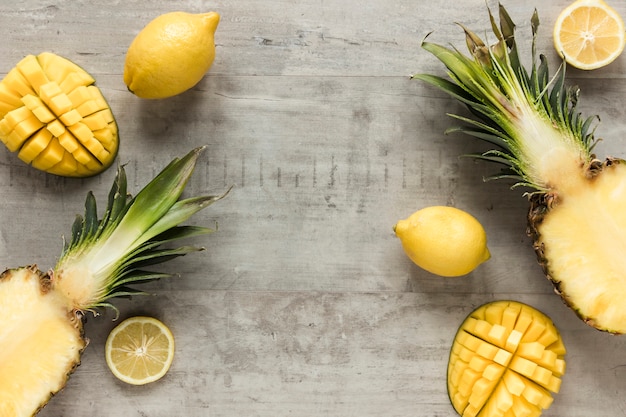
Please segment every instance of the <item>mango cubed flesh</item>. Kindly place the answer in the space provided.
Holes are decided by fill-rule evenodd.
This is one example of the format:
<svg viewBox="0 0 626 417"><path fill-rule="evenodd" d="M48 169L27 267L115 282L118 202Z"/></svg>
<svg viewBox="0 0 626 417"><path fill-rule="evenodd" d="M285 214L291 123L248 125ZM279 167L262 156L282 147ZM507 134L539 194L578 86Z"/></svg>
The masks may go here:
<svg viewBox="0 0 626 417"><path fill-rule="evenodd" d="M6 114L3 120L6 121L7 126L11 131L19 123L24 120L28 118L32 115L32 111L30 111L27 107L24 106L17 108Z"/></svg>
<svg viewBox="0 0 626 417"><path fill-rule="evenodd" d="M503 381L507 389L512 395L516 396L520 396L524 390L526 385L522 377L517 373L507 369L503 376Z"/></svg>
<svg viewBox="0 0 626 417"><path fill-rule="evenodd" d="M0 86L0 101L7 105L15 108L20 106L22 102L21 101L21 95L13 89L8 87L7 83L1 81Z"/></svg>
<svg viewBox="0 0 626 417"><path fill-rule="evenodd" d="M68 94L82 86L86 87L90 85L95 81L89 76L85 76L85 72L72 72L65 77L60 83L59 86L64 93Z"/></svg>
<svg viewBox="0 0 626 417"><path fill-rule="evenodd" d="M37 94L28 82L19 71L15 66L14 68L9 71L3 80L7 88L14 94L20 97L29 94Z"/></svg>
<svg viewBox="0 0 626 417"><path fill-rule="evenodd" d="M34 114L29 117L16 125L13 130L15 134L18 138L18 143L13 147L9 149L14 152L20 148L24 141L37 131L44 126L38 119Z"/></svg>
<svg viewBox="0 0 626 417"><path fill-rule="evenodd" d="M500 347L504 347L506 343L506 340L510 332L505 327L498 324L493 324L487 335L487 340L496 345Z"/></svg>
<svg viewBox="0 0 626 417"><path fill-rule="evenodd" d="M98 174L110 166L117 153L119 136L117 125L107 102L92 76L74 63L53 53L45 52L36 56L28 55L15 65L0 82L0 139L11 152L16 152L21 160L38 169L62 176L85 176Z"/></svg>
<svg viewBox="0 0 626 417"><path fill-rule="evenodd" d="M109 121L106 114L107 110L100 110L86 116L82 119L84 124L93 132L94 131L106 128L108 125Z"/></svg>
<svg viewBox="0 0 626 417"><path fill-rule="evenodd" d="M60 120L56 119L55 120L51 122L46 125L46 129L56 137L60 137L66 130L65 126Z"/></svg>
<svg viewBox="0 0 626 417"><path fill-rule="evenodd" d="M101 104L97 102L92 98L89 99L89 100L83 103L76 108L79 113L80 113L82 117L87 117L92 114L97 112L102 109L102 108Z"/></svg>
<svg viewBox="0 0 626 417"><path fill-rule="evenodd" d="M72 153L79 149L81 145L76 138L72 133L66 130L61 135L57 137L61 145L67 152Z"/></svg>
<svg viewBox="0 0 626 417"><path fill-rule="evenodd" d="M2 101L0 101L0 118L4 117L4 116L15 108L16 107L12 105Z"/></svg>
<svg viewBox="0 0 626 417"><path fill-rule="evenodd" d="M58 55L48 52L43 52L37 56L38 61L50 79L57 81L58 83L62 83L71 73L79 73L86 78L90 80L89 84L92 84L96 81L83 68L71 61Z"/></svg>
<svg viewBox="0 0 626 417"><path fill-rule="evenodd" d="M546 346L537 341L533 342L524 342L520 344L516 353L520 356L534 361L538 361L542 358L545 351Z"/></svg>
<svg viewBox="0 0 626 417"><path fill-rule="evenodd" d="M13 118L5 117L6 122L0 129L4 134L3 142L4 142L9 151L14 152L18 150L26 139L32 134L44 126L33 113L28 110L22 114ZM18 113L15 110L7 116ZM20 108L25 110L25 107ZM26 117L22 118L25 114ZM8 128L10 131L7 132Z"/></svg>
<svg viewBox="0 0 626 417"><path fill-rule="evenodd" d="M481 306L469 315L459 328L451 350L448 372L448 387L451 402L461 416L507 417L536 416L553 403L552 393L558 393L565 370L565 348L558 331L550 319L538 310L524 304L512 301L504 302L499 301Z"/></svg>
<svg viewBox="0 0 626 417"><path fill-rule="evenodd" d="M46 84L49 82L48 78L34 55L28 55L19 62L16 67L35 92L39 91L42 85Z"/></svg>
<svg viewBox="0 0 626 417"><path fill-rule="evenodd" d="M65 113L63 113L60 117L59 115L59 120L66 126L71 126L76 124L82 120L82 118L79 113L74 109L72 109Z"/></svg>
<svg viewBox="0 0 626 417"><path fill-rule="evenodd" d="M27 163L31 163L35 158L38 155L46 148L52 139L52 134L46 129L41 129L28 139L21 148L17 156L23 161Z"/></svg>
<svg viewBox="0 0 626 417"><path fill-rule="evenodd" d="M37 157L32 160L32 165L37 168L45 171L60 162L63 158L65 150L59 142L58 138L53 137L48 145Z"/></svg>
<svg viewBox="0 0 626 417"><path fill-rule="evenodd" d="M30 94L22 97L21 100L25 107L29 109L37 118L37 119L43 123L48 123L54 120L56 117L39 97Z"/></svg>
<svg viewBox="0 0 626 417"><path fill-rule="evenodd" d="M507 305L507 304L499 302L494 302L485 308L484 320L493 325L497 324L500 325L502 321L503 312Z"/></svg>
<svg viewBox="0 0 626 417"><path fill-rule="evenodd" d="M91 94L86 86L80 86L70 92L66 93L68 97L72 103L73 107L77 109L83 104L91 100Z"/></svg>
<svg viewBox="0 0 626 417"><path fill-rule="evenodd" d="M499 383L496 388L491 402L495 408L503 413L511 409L513 404L513 398L512 394L508 391L503 383Z"/></svg>
<svg viewBox="0 0 626 417"><path fill-rule="evenodd" d="M66 173L75 172L77 169L78 163L76 159L72 155L72 154L66 151L63 155L60 161L56 164L49 168L48 172L53 173L59 172Z"/></svg>
<svg viewBox="0 0 626 417"><path fill-rule="evenodd" d="M61 93L57 95L50 98L46 103L52 112L60 117L64 114L72 110L72 104L66 94Z"/></svg>
<svg viewBox="0 0 626 417"><path fill-rule="evenodd" d="M6 143L8 135L10 134L13 128L5 118L3 118L0 122L0 139L2 139L3 143Z"/></svg>

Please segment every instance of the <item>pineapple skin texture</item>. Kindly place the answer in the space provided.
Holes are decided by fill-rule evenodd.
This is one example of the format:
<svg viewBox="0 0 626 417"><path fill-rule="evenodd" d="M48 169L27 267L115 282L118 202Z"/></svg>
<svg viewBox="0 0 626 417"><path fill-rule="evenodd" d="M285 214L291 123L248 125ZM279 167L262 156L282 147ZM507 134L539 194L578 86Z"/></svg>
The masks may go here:
<svg viewBox="0 0 626 417"><path fill-rule="evenodd" d="M554 194L536 194L531 197L528 218L528 234L533 238L533 247L544 273L554 286L555 291L570 308L587 324L599 330L615 334L626 334L626 305L622 302L626 297L626 237L623 232L626 228L626 161L608 157L604 162L594 161L588 169L586 175L573 192L562 195Z"/></svg>
<svg viewBox="0 0 626 417"><path fill-rule="evenodd" d="M80 357L87 343L83 336L83 325L80 315L75 312L67 311L62 301L50 288L50 277L33 266L9 269L0 274L0 315L3 319L0 323L0 400L0 416L23 417L34 416L45 406L52 396L65 386L69 377L80 363Z"/></svg>

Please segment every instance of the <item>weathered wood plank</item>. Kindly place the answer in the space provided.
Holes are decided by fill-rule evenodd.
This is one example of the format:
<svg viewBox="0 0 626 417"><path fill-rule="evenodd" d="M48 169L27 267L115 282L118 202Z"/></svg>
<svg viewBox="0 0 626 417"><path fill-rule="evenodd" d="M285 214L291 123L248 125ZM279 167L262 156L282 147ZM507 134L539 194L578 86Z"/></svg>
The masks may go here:
<svg viewBox="0 0 626 417"><path fill-rule="evenodd" d="M30 0L19 3L5 1L0 4L0 25L11 38L0 47L4 72L26 54L50 50L72 59L97 75L121 73L126 50L133 38L146 23L163 12L177 10L200 12L215 10L223 16L216 36L218 53L211 73L227 75L273 75L404 76L422 68L430 70L439 68L435 61L425 59L419 48L420 42L430 32L434 31L432 39L442 43L454 42L462 46L462 32L453 22L461 22L483 34L490 28L484 0L442 0L435 4L425 1L395 0L391 2L358 2L335 0L220 1L208 3L187 1L174 4L166 2L111 1L104 4L99 2L62 0L51 2ZM524 1L515 0L504 3L517 24L520 34L530 37L530 20L534 7L539 10L542 26L537 48L551 58L557 59L551 40L552 26L558 14L570 2L563 0L546 2L538 0ZM621 58L617 63L598 72L603 76L622 79L626 60ZM626 5L615 0L613 6L626 16ZM578 73L583 77L596 77L598 73ZM490 0L489 5L497 12L497 2Z"/></svg>
<svg viewBox="0 0 626 417"><path fill-rule="evenodd" d="M230 195L194 220L212 226L217 220L219 232L199 241L208 251L190 256L172 267L185 275L181 281L161 284L169 288L290 290L294 289L366 291L385 290L400 291L410 288L423 291L495 292L542 292L551 291L536 264L525 230L526 202L521 190L509 190L509 182L483 184L481 178L498 171L498 167L457 157L483 148L481 144L462 136L444 136L443 131L452 121L443 115L448 111L465 111L440 94L406 77L214 77L203 89L166 102L143 102L123 91L111 88L112 77L101 77L103 89L120 121L122 144L119 161L126 164L132 190L137 190L173 157L197 146L208 145L190 185L190 192L220 193L233 186ZM0 248L4 267L36 262L43 268L52 267L61 247L61 235L68 233L74 214L81 212L85 193L92 189L100 199L105 199L115 170L86 180L58 179L36 172L5 152L0 155L0 183L3 187L5 214L0 220L4 246ZM474 279L446 281L432 279L405 259L391 226L423 205L452 204L470 211L485 224L494 257L473 274ZM601 114L616 115L615 105L626 88L625 83L588 82L583 104ZM598 131L606 140L598 145L598 153L624 157L623 119L606 116ZM197 270L210 271L209 276L197 276Z"/></svg>
<svg viewBox="0 0 626 417"><path fill-rule="evenodd" d="M0 1L0 23L6 40L0 44L0 74L5 74L23 55L50 50L74 60L94 75L117 116L122 140L119 162L126 164L132 189L136 191L172 158L196 146L209 145L190 184L190 192L219 193L233 186L229 196L195 218L195 223L220 225L216 234L192 241L207 248L164 267L182 277L149 285L156 297L119 302L123 317L144 313L162 318L174 330L178 343L175 365L163 381L146 387L130 387L117 382L107 369L102 351L106 336L114 324L110 313L88 320L87 332L91 340L82 364L67 386L42 412L41 416L274 416L299 415L358 416L454 415L445 391L445 367L452 338L463 316L483 302L507 297L530 303L549 314L563 333L570 354L562 391L546 416L624 415L622 355L625 340L588 329L560 302L541 273L525 233L526 200L506 182L482 184L482 178L498 168L456 156L485 148L471 139L442 134L452 121L443 115L465 110L442 94L407 77L413 72L445 72L436 61L418 47L425 34L434 30L430 40L464 46L457 20L481 33L489 28L483 1L468 0L365 2L339 0L203 2L179 1L175 8L191 11L215 10L221 13L215 66L198 86L184 95L163 101L141 101L126 91L121 76L126 48L139 29L154 16L172 9L171 2L112 1L108 3L28 0L20 3ZM7 151L0 151L0 268L37 262L43 269L53 266L75 214L80 212L88 189L104 200L114 174L113 169L95 178L72 180L48 176L26 167ZM447 203L473 212L487 228L492 259L466 278L445 280L424 273L405 259L391 226L421 206ZM620 104L626 92L626 55L612 65L596 72L568 71L569 80L582 88L581 111L601 116L597 154L626 157L625 110ZM535 6L543 20L537 48L559 65L551 44L551 25L569 0L548 1L505 1L521 35L530 38L529 19ZM626 17L626 2L611 3Z"/></svg>
<svg viewBox="0 0 626 417"><path fill-rule="evenodd" d="M102 352L105 336L113 326L110 314L88 321L87 334L92 338L82 363L66 387L42 412L43 416L97 415L102 417L123 415L156 417L177 414L188 416L247 416L270 417L294 415L359 416L451 416L454 412L447 399L445 377L449 347L459 324L471 310L493 297L464 294L284 292L244 291L166 291L152 299L138 298L133 303L121 302L122 316L148 313L162 319L173 329L177 342L176 358L170 372L158 383L142 387L133 387L116 381L107 369ZM546 416L622 415L624 399L614 393L626 390L619 353L625 348L626 340L588 329L550 295L500 294L504 298L528 302L550 315L562 331L568 351L568 366L561 391Z"/></svg>

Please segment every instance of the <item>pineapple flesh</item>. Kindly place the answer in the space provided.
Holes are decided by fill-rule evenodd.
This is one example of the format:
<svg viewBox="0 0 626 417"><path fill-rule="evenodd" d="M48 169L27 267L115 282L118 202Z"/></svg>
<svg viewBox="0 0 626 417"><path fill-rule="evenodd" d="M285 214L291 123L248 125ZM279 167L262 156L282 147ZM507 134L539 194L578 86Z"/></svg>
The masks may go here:
<svg viewBox="0 0 626 417"><path fill-rule="evenodd" d="M425 41L421 46L445 64L449 78L428 74L417 74L412 76L444 91L467 106L471 115L450 115L461 123L447 132L461 132L494 145L492 150L470 156L503 165L503 170L487 179L513 179L515 187L527 188L529 200L528 229L540 264L557 292L582 320L600 330L618 334L626 332L626 273L626 211L626 167L623 160L610 157L603 161L596 158L593 149L598 140L594 137L596 117L583 118L577 110L579 90L565 84L565 62L556 74L550 76L546 57L541 54L537 62L535 46L539 22L536 10L531 19L533 63L530 71L521 64L515 38L515 25L504 7L499 5L499 25L489 10L491 27L497 41L488 46L475 33L462 26L470 54L466 56L458 50Z"/></svg>
<svg viewBox="0 0 626 417"><path fill-rule="evenodd" d="M181 195L203 148L197 148L182 158L175 159L134 197L127 194L124 167L119 167L103 215L99 219L94 196L89 192L86 200L84 216L78 216L73 225L71 239L67 242L55 267L46 273L33 266L5 270L0 276L0 387L0 416L27 417L35 415L49 400L52 396L64 387L70 375L80 363L81 354L88 344L83 334L83 318L86 312L97 314L99 308L115 308L110 299L142 293L133 286L171 275L155 272L144 268L202 249L192 246L169 246L176 240L211 233L213 229L197 226L184 226L179 224L224 196L200 196L181 199Z"/></svg>
<svg viewBox="0 0 626 417"><path fill-rule="evenodd" d="M622 301L626 294L626 239L623 232L626 228L626 216L623 209L626 205L626 167L622 161L609 159L604 164L598 164L596 172L590 171L588 176L580 179L578 186L568 193L560 196L556 202L539 195L532 197L529 218L529 230L534 240L534 246L540 263L545 273L555 285L555 289L569 306L590 325L615 333L626 333L626 310Z"/></svg>
<svg viewBox="0 0 626 417"><path fill-rule="evenodd" d="M83 335L83 326L79 313L68 311L57 293L50 291L50 278L33 266L5 271L0 277L0 315L3 319L0 328L0 404L0 416L30 416L47 402L52 394L60 390L65 384L67 377L79 363L81 353L86 345Z"/></svg>

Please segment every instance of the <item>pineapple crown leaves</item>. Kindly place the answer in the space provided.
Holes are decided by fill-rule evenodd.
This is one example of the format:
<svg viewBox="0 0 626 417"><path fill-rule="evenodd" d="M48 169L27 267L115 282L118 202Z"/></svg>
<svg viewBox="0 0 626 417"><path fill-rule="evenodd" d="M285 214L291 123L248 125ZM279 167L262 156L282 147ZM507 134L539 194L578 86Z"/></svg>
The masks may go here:
<svg viewBox="0 0 626 417"><path fill-rule="evenodd" d="M156 273L143 269L149 266L165 262L169 260L203 248L187 246L166 249L163 245L186 238L211 233L214 229L196 226L183 226L179 225L194 214L228 194L203 196L180 199L203 147L192 150L182 158L174 159L149 183L133 198L127 192L127 181L124 166L120 165L108 197L107 205L102 218L98 218L96 200L92 192L87 193L84 215L77 217L72 226L71 240L64 245L64 249L55 269L56 272L71 270L74 265L81 265L98 281L98 291L83 308L93 311L99 307L110 307L117 310L107 299L144 293L129 286L171 276L166 273Z"/></svg>
<svg viewBox="0 0 626 417"><path fill-rule="evenodd" d="M593 158L591 153L595 143L593 123L597 116L584 119L577 110L579 91L577 87L566 87L565 82L565 61L551 79L545 55L539 55L539 65L536 60L536 40L539 22L536 9L531 19L532 41L532 65L530 73L521 63L515 38L515 25L505 8L499 4L499 27L490 9L489 16L492 31L498 41L489 46L477 35L462 25L470 57L453 47L446 47L424 40L421 47L431 53L447 67L450 79L430 74L415 74L411 78L421 80L442 90L465 105L471 113L470 117L453 114L448 114L462 124L449 129L445 133L461 132L492 144L498 148L483 153L464 155L505 165L502 172L486 179L511 178L515 181L514 187L525 186L545 193L546 187L539 175L533 172L532 159L524 145L529 136L541 134L544 129L552 129L572 143L589 162ZM527 119L533 119L534 123L528 123ZM536 125L542 125L539 132Z"/></svg>

